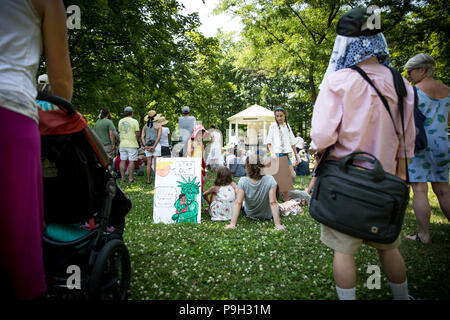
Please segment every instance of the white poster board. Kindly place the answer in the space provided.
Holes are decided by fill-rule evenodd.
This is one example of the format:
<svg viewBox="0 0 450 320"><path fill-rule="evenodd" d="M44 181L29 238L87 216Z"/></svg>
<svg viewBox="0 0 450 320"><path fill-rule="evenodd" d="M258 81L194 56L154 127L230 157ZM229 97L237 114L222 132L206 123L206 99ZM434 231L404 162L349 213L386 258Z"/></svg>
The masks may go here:
<svg viewBox="0 0 450 320"><path fill-rule="evenodd" d="M201 158L164 158L157 158L153 207L153 219L154 223L182 223L186 222L201 223Z"/></svg>

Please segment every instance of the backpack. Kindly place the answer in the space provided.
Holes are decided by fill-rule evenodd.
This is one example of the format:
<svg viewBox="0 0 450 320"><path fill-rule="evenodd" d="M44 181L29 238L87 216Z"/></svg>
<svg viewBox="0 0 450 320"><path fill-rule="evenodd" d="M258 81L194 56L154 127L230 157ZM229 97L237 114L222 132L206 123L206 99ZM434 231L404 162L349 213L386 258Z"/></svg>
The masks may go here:
<svg viewBox="0 0 450 320"><path fill-rule="evenodd" d="M418 107L418 100L417 89L414 85L413 90L414 88L414 118L416 130L415 149L415 153L422 150L426 149L427 145L427 138L424 126L424 121L425 123L426 118L423 114Z"/></svg>
<svg viewBox="0 0 450 320"><path fill-rule="evenodd" d="M416 130L415 148L414 151L416 153L419 151L424 150L427 146L427 139L424 126L424 122L426 118L422 113L418 107L418 103L417 88L413 86L414 96L414 119ZM404 85L403 78L399 72L393 68L389 68L393 75L395 88L399 99L399 105L401 99L407 95L406 89Z"/></svg>

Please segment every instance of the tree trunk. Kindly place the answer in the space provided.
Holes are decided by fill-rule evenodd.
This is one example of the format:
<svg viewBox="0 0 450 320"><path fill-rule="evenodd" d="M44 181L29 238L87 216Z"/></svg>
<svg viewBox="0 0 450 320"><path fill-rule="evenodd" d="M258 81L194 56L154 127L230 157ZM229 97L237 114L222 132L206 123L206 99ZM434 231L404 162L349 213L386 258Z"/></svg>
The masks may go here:
<svg viewBox="0 0 450 320"><path fill-rule="evenodd" d="M311 100L314 105L315 102L317 97L317 93L316 88L314 81L314 76L313 74L314 70L314 66L315 65L311 64L309 70L309 72L308 79L311 90Z"/></svg>
<svg viewBox="0 0 450 320"><path fill-rule="evenodd" d="M301 115L300 119L299 124L299 128L298 126L299 131L298 131L303 138L303 117ZM304 106L304 104L305 103L301 102L299 104L298 110L299 108L299 112L300 116L302 113L302 110Z"/></svg>

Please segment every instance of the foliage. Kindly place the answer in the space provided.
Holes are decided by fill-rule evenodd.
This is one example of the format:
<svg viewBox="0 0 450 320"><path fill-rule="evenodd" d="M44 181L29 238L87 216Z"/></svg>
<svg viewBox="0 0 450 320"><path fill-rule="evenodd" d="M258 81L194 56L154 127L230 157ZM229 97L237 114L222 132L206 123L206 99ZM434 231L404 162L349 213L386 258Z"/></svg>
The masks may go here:
<svg viewBox="0 0 450 320"><path fill-rule="evenodd" d="M271 80L268 89L263 90L261 84L245 81L263 102L265 92L270 92L269 96L274 99L279 85L287 87L291 94L282 98L282 103L292 106L291 111L296 111L295 125L307 140L313 105L318 93L318 87L327 67L336 34L335 27L340 15L352 7L374 5L380 6L382 27L390 48L391 59L395 67L401 70L408 59L418 52L427 52L437 58L437 77L448 83L448 47L447 34L449 19L449 5L440 1L393 1L389 0L373 1L342 1L330 0L326 1L290 0L222 0L218 11L232 12L241 18L244 25L241 43L237 45L239 49L233 53L236 57L234 66L242 72Z"/></svg>
<svg viewBox="0 0 450 320"><path fill-rule="evenodd" d="M437 78L448 84L449 50L446 32L449 28L449 5L443 1L381 0L371 1L339 0L222 0L215 12L227 11L240 17L244 27L239 40L235 41L233 35L219 32L217 36L208 38L199 33L197 29L200 24L197 14L181 15L182 6L175 0L102 0L98 1L70 0L65 5L78 5L81 10L81 29L69 29L69 42L74 78L74 104L93 125L101 108L109 108L112 112L112 119L116 124L123 114L123 108L127 105L133 106L136 118L141 122L149 109L148 104L154 102L153 108L169 120L168 127L175 133L181 108L186 105L190 106L193 115L207 127L214 124L224 133L228 127L227 118L255 103L270 109L282 104L288 109L290 126L308 141L312 110L321 80L327 67L335 36L335 27L340 15L351 7L373 4L380 6L382 27L390 48L391 60L396 68L401 69L408 59L418 52L427 52L437 59ZM40 73L45 73L45 62L41 63Z"/></svg>
<svg viewBox="0 0 450 320"><path fill-rule="evenodd" d="M450 5L446 2L431 0L433 1L417 1L414 10L408 13L405 19L395 26L392 31L386 35L390 48L392 61L401 71L408 59L419 53L426 53L434 57L436 61L436 69L435 78L446 84L450 84L450 78L449 74L450 68L450 49L448 39L448 31L450 28Z"/></svg>

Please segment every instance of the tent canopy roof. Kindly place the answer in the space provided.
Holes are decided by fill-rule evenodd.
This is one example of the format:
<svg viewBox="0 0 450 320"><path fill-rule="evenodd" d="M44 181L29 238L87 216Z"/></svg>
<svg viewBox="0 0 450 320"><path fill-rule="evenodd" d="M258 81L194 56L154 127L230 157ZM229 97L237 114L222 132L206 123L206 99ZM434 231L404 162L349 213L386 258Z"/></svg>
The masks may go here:
<svg viewBox="0 0 450 320"><path fill-rule="evenodd" d="M248 108L232 116L227 119L228 121L240 124L246 124L256 122L265 122L263 121L271 122L275 121L274 113L270 110L256 104L254 104Z"/></svg>

